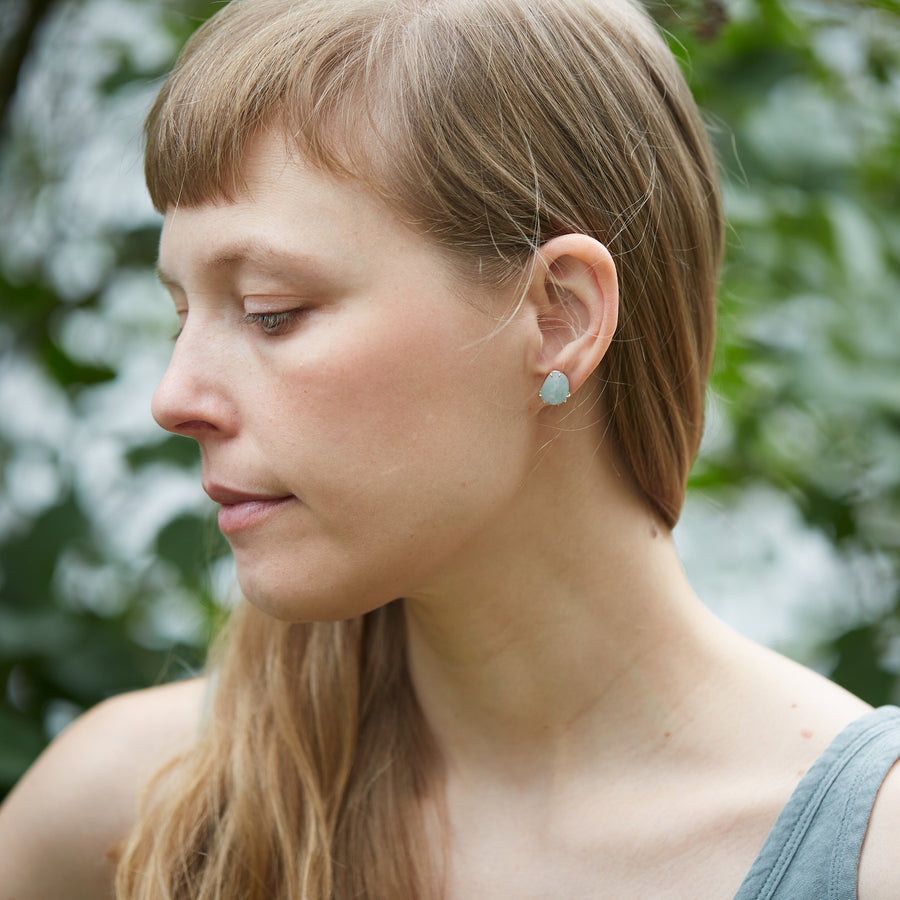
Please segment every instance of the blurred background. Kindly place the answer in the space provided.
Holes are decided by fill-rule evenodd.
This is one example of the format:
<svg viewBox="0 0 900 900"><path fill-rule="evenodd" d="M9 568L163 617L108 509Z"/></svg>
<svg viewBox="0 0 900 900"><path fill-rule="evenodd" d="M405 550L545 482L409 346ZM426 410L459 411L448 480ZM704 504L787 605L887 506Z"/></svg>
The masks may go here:
<svg viewBox="0 0 900 900"><path fill-rule="evenodd" d="M669 38L706 113L721 162L729 223L727 262L720 295L720 343L710 395L707 433L676 538L694 585L711 608L737 628L829 675L874 704L900 701L900 1L891 0L674 0L649 6ZM149 399L169 356L176 317L152 273L160 222L142 185L141 122L163 75L190 32L220 4L205 0L1 0L0 16L0 798L51 738L85 708L114 693L189 675L202 665L205 645L234 598L233 568L200 487L194 442L165 435L150 418Z"/></svg>

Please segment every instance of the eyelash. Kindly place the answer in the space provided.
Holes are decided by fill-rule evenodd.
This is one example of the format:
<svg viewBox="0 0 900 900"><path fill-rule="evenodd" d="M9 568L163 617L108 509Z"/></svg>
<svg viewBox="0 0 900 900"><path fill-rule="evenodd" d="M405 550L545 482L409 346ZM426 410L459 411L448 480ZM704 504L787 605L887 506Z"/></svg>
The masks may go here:
<svg viewBox="0 0 900 900"><path fill-rule="evenodd" d="M304 311L302 308L280 312L245 313L242 320L245 324L259 326L263 333L270 336L278 336L284 333ZM173 342L177 341L184 327L180 327L172 337Z"/></svg>
<svg viewBox="0 0 900 900"><path fill-rule="evenodd" d="M258 326L266 335L277 336L284 333L302 313L302 308L280 312L246 313L243 317L244 323Z"/></svg>

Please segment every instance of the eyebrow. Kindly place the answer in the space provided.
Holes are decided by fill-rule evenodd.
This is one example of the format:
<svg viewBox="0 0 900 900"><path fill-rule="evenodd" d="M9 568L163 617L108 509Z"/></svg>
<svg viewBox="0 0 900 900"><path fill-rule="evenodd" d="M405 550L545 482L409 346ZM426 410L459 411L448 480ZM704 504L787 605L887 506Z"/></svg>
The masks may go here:
<svg viewBox="0 0 900 900"><path fill-rule="evenodd" d="M201 262L201 267L209 271L216 271L241 268L247 266L256 267L274 278L286 280L301 277L306 280L319 281L325 280L331 267L317 257L257 241L244 241L224 246ZM183 289L178 279L164 269L158 260L155 269L158 279L165 287Z"/></svg>

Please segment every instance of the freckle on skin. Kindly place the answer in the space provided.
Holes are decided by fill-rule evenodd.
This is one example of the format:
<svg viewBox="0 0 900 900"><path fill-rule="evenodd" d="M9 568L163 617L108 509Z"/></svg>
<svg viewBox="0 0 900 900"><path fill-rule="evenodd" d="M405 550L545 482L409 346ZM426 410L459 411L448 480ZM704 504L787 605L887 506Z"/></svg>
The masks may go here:
<svg viewBox="0 0 900 900"><path fill-rule="evenodd" d="M800 733L802 737L807 739L812 738L813 734L810 730L806 729L802 729Z"/></svg>
<svg viewBox="0 0 900 900"><path fill-rule="evenodd" d="M671 732L668 731L664 733L664 738L669 739L667 738L671 737Z"/></svg>

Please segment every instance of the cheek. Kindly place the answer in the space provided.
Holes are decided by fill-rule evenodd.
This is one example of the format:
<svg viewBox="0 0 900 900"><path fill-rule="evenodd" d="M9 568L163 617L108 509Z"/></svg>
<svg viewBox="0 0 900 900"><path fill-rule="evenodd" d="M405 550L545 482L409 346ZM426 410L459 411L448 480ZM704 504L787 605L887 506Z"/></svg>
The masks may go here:
<svg viewBox="0 0 900 900"><path fill-rule="evenodd" d="M439 327L432 332L419 328L419 340L362 332L331 343L331 352L288 364L286 356L271 371L267 401L256 406L252 415L259 449L278 478L304 502L296 521L260 554L256 545L237 555L243 588L256 603L271 593L268 603L283 610L274 614L288 618L328 618L356 614L425 587L481 540L478 536L510 506L532 465L530 453L535 439L528 411L527 378L508 342L466 351L449 349ZM457 331L453 347L464 347L468 336Z"/></svg>
<svg viewBox="0 0 900 900"><path fill-rule="evenodd" d="M284 355L272 360L267 378L278 382L278 406L293 410L298 429L339 442L343 448L370 446L374 452L380 444L419 442L444 424L451 437L469 422L501 419L510 406L522 406L522 366L516 366L509 340L498 337L486 338L492 323L483 315L463 306L459 299L440 298L435 304L437 315L423 306L406 305L378 316L358 306L335 318L299 344L294 353L289 345Z"/></svg>
<svg viewBox="0 0 900 900"><path fill-rule="evenodd" d="M529 433L527 382L523 364L517 360L513 335L501 335L484 342L487 320L472 313L469 319L413 318L407 314L405 327L385 329L375 321L351 330L333 328L328 353L304 354L304 364L282 369L276 407L284 416L282 447L300 461L306 473L344 513L351 503L363 519L363 511L379 506L420 508L426 498L436 501L453 496L460 508L467 506L459 492L482 492L525 468Z"/></svg>

